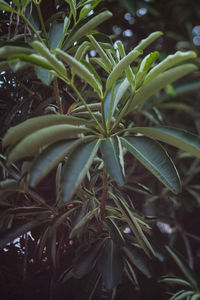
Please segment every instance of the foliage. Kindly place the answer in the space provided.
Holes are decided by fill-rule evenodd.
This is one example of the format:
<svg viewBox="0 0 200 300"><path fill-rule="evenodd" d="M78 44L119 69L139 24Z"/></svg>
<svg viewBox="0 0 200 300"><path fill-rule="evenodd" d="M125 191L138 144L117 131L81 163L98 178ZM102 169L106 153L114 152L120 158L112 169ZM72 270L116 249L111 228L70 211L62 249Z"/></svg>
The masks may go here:
<svg viewBox="0 0 200 300"><path fill-rule="evenodd" d="M57 105L47 115L39 110L37 115L27 116L26 120L8 129L2 140L2 145L5 153L1 155L2 176L1 187L1 226L2 236L0 242L2 253L12 250L13 241L19 237L23 245L19 254L23 257L24 265L22 282L26 284L30 280L28 268L38 270L40 278L50 276L48 286L39 291L40 295L45 294L51 299L64 299L68 293L73 295L78 299L83 291L85 299L109 298L113 299L124 282L128 280L137 288L141 273L149 279L154 276L149 258L162 261L164 257L153 238L152 233L153 222L135 208L131 191L143 194L150 198L153 191L138 180L131 179L129 168L132 163L140 168L140 164L157 178L156 184L163 183L163 196L170 191L175 194L172 198L181 192L182 188L178 172L172 159L161 142L185 151L190 155L200 159L200 137L184 129L157 122L155 127L151 122L155 116L144 107L152 104L149 99L175 81L197 70L197 66L187 60L193 60L197 57L194 51L183 52L179 51L158 62L159 52L155 51L143 55L147 48L163 34L159 31L152 33L144 39L127 54L121 41L114 48L111 38L98 32L95 28L113 16L109 10L92 13L100 1L65 1L68 13L55 15L45 23L42 14L39 1L15 1L10 5L1 0L0 5L2 10L16 17L16 29L22 21L27 24L30 35L23 42L15 31L14 41L3 41L0 49L1 69L16 72L24 72L33 68L36 76L43 84L53 88ZM60 96L61 90L60 85L68 90L73 100L66 111ZM198 296L194 282L191 293L184 291L176 293L171 299L179 299L178 296ZM38 16L30 20L33 3ZM1 274L5 282L10 280L4 269ZM168 250L180 267L179 260L172 251ZM32 256L28 247L33 247L37 254ZM144 123L139 116L144 116L148 122ZM91 51L95 51L95 57L91 56ZM77 281L81 288L77 292ZM15 43L20 38L21 44ZM51 270L52 275L45 275ZM40 21L39 28L36 21ZM39 296L35 294L32 299ZM138 188L133 188L134 183ZM17 288L14 293L18 294Z"/></svg>

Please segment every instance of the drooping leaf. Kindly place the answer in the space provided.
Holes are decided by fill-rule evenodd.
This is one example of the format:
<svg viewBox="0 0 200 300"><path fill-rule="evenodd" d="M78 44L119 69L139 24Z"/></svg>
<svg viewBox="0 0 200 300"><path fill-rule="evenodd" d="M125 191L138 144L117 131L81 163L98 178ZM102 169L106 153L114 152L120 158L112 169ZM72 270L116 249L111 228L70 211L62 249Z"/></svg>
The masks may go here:
<svg viewBox="0 0 200 300"><path fill-rule="evenodd" d="M56 166L57 166L60 161L63 160L66 155L84 141L89 141L88 137L86 137L82 139L71 139L67 141L60 141L51 145L44 150L36 159L33 163L30 170L29 171L29 183L32 187L36 186L39 181L43 178Z"/></svg>
<svg viewBox="0 0 200 300"><path fill-rule="evenodd" d="M196 135L185 130L175 128L167 127L159 127L155 126L157 127L139 127L133 128L132 132L143 134L148 137L159 140L160 141L171 145L189 153L199 158L200 158L200 137Z"/></svg>
<svg viewBox="0 0 200 300"><path fill-rule="evenodd" d="M66 78L67 74L64 64L56 58L54 54L52 54L48 48L40 42L39 41L35 41L30 43L33 48L35 49L55 68L56 72L60 73L64 78L65 76Z"/></svg>
<svg viewBox="0 0 200 300"><path fill-rule="evenodd" d="M62 124L75 125L79 126L82 125L87 125L91 124L89 121L71 116L56 114L58 115L50 115L42 116L31 118L9 129L3 139L3 146L13 145L14 144L18 141L37 130L50 126Z"/></svg>
<svg viewBox="0 0 200 300"><path fill-rule="evenodd" d="M102 93L102 87L103 86L99 85L99 79L98 82L95 78L94 74L89 71L84 65L73 57L63 51L59 49L55 49L55 53L66 63L75 70L77 75L87 82L89 84L101 95Z"/></svg>
<svg viewBox="0 0 200 300"><path fill-rule="evenodd" d="M185 64L180 66L179 66L168 70L159 75L149 82L142 87L137 93L133 99L132 103L129 108L127 113L132 111L138 105L143 105L148 98L149 98L167 85L188 74L198 69L197 68L196 66L192 64Z"/></svg>
<svg viewBox="0 0 200 300"><path fill-rule="evenodd" d="M95 140L89 143L83 144L77 148L74 152L69 155L68 159L63 168L61 179L62 198L65 203L69 202L73 194L85 176L92 163L97 152L99 147L100 141L101 140Z"/></svg>
<svg viewBox="0 0 200 300"><path fill-rule="evenodd" d="M137 248L130 245L129 245L122 248L129 261L130 262L136 266L147 278L151 278L152 277L152 273L148 263L145 256L144 255L141 251L141 250Z"/></svg>
<svg viewBox="0 0 200 300"><path fill-rule="evenodd" d="M69 47L76 41L77 41L82 37L89 33L92 30L108 19L112 16L112 13L110 11L106 10L97 14L94 14L80 21L75 27L72 31L69 36L64 43L63 48L65 50Z"/></svg>
<svg viewBox="0 0 200 300"><path fill-rule="evenodd" d="M120 282L122 277L124 266L122 256L119 247L114 243L112 239L107 239L105 242L100 258L98 261L98 268L103 278L103 284L106 289L111 290L117 286Z"/></svg>
<svg viewBox="0 0 200 300"><path fill-rule="evenodd" d="M73 272L74 277L75 277L79 279L83 277L91 271L94 267L96 263L98 255L104 241L102 240L97 240L97 241L91 244L85 249L80 249L80 250L74 261Z"/></svg>
<svg viewBox="0 0 200 300"><path fill-rule="evenodd" d="M148 170L152 173L165 185L176 194L181 191L181 185L178 173L172 161L162 146L157 142L153 140L146 137L139 136L137 137L130 137L120 138L123 146L139 160Z"/></svg>
<svg viewBox="0 0 200 300"><path fill-rule="evenodd" d="M33 53L33 50L31 48L16 46L17 45L10 46L12 45L7 45L0 48L0 59L4 59L9 57L8 56L15 54L29 54Z"/></svg>
<svg viewBox="0 0 200 300"><path fill-rule="evenodd" d="M164 283L179 285L182 285L187 287L192 288L192 285L187 281L179 278L173 277L166 277L162 278L158 281Z"/></svg>
<svg viewBox="0 0 200 300"><path fill-rule="evenodd" d="M48 145L50 145L58 141L62 140L67 139L72 136L74 136L80 133L88 132L89 130L88 128L62 124L60 125L49 126L42 129L38 130L33 133L28 135L15 146L11 151L8 156L8 160L10 163L18 160L24 157L31 156L36 152L42 147Z"/></svg>
<svg viewBox="0 0 200 300"><path fill-rule="evenodd" d="M123 156L121 159L120 156L124 155L121 153L120 144L119 146L120 141L115 137L111 137L102 140L101 145L100 147L104 163L107 171L111 178L115 180L120 186L124 186L124 173Z"/></svg>

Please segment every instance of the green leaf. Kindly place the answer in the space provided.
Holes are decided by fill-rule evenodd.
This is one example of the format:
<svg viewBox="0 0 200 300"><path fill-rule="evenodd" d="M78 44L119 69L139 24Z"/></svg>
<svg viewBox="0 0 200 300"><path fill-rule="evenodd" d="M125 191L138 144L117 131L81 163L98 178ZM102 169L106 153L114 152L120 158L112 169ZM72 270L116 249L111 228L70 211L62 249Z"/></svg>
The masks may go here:
<svg viewBox="0 0 200 300"><path fill-rule="evenodd" d="M164 72L140 88L139 90L133 99L132 103L127 112L131 112L137 105L143 105L148 98L149 98L167 85L184 76L198 69L197 68L196 66L192 64L184 64L184 65L176 67L173 68Z"/></svg>
<svg viewBox="0 0 200 300"><path fill-rule="evenodd" d="M165 277L167 278L163 278L158 281L164 283L179 285L182 285L187 287L192 288L192 285L187 281L179 278L171 277Z"/></svg>
<svg viewBox="0 0 200 300"><path fill-rule="evenodd" d="M158 38L163 35L163 33L159 31L152 33L146 38L142 40L141 41L138 45L138 46L135 47L134 50L143 50L147 47Z"/></svg>
<svg viewBox="0 0 200 300"><path fill-rule="evenodd" d="M194 58L197 56L195 52L194 51L190 51L184 52L177 51L175 54L167 56L167 58L165 59L153 68L147 75L145 79L144 84L145 84L153 79L166 70L184 61L189 59Z"/></svg>
<svg viewBox="0 0 200 300"><path fill-rule="evenodd" d="M31 118L21 123L20 124L10 128L9 129L3 139L3 146L13 145L14 144L23 138L37 130L42 129L46 127L56 125L63 124L80 126L81 125L87 125L91 124L91 122L86 120L66 115L61 115L59 114L55 115L50 115L42 116Z"/></svg>
<svg viewBox="0 0 200 300"><path fill-rule="evenodd" d="M56 56L52 54L47 47L40 42L39 41L35 41L30 43L30 45L35 49L55 68L56 72L60 73L64 78L65 76L66 78L67 74L64 64L55 57Z"/></svg>
<svg viewBox="0 0 200 300"><path fill-rule="evenodd" d="M76 21L76 10L77 12L76 7L76 0L66 0L64 1L68 3L70 7L70 11L72 12L75 23Z"/></svg>
<svg viewBox="0 0 200 300"><path fill-rule="evenodd" d="M119 77L121 77L122 74L138 56L142 54L142 52L134 49L131 52L119 61L119 63L115 66L107 79L106 85L106 89L107 91L115 84Z"/></svg>
<svg viewBox="0 0 200 300"><path fill-rule="evenodd" d="M79 61L82 60L85 54L89 48L90 47L90 43L87 41L86 41L82 43L81 44L78 48L75 54L74 58Z"/></svg>
<svg viewBox="0 0 200 300"><path fill-rule="evenodd" d="M181 261L181 260L176 254L170 247L166 246L167 251L169 252L171 256L178 266L184 275L185 277L191 284L194 288L197 288L198 285L197 282L192 273L192 269L191 271L186 264Z"/></svg>
<svg viewBox="0 0 200 300"><path fill-rule="evenodd" d="M69 202L72 196L76 189L82 181L91 165L98 150L100 142L100 140L93 140L95 141L89 143L83 144L77 148L74 152L69 155L68 159L63 168L61 178L61 182L62 198L64 202L65 203Z"/></svg>
<svg viewBox="0 0 200 300"><path fill-rule="evenodd" d="M155 51L151 53L146 56L142 61L140 65L140 67L137 73L136 78L136 82L137 86L140 84L144 77L147 72L151 66L157 58L159 54L157 51Z"/></svg>
<svg viewBox="0 0 200 300"><path fill-rule="evenodd" d="M42 82L48 86L50 85L54 77L55 76L48 71L42 68L37 66L36 68L35 66L35 72L37 76L37 78L41 80Z"/></svg>
<svg viewBox="0 0 200 300"><path fill-rule="evenodd" d="M107 171L110 176L110 177L116 181L118 185L123 186L124 184L124 172L123 157L119 156L123 156L121 147L120 140L115 137L111 137L102 140L100 148L101 150L103 160Z"/></svg>
<svg viewBox="0 0 200 300"><path fill-rule="evenodd" d="M72 136L74 136L80 133L88 132L90 130L87 128L75 126L71 125L62 124L60 125L49 126L42 129L36 131L31 134L30 134L20 141L11 151L8 156L8 161L11 163L16 161L24 157L31 156L35 154L35 152L39 151L40 148L44 146L49 145L61 140L67 139Z"/></svg>
<svg viewBox="0 0 200 300"><path fill-rule="evenodd" d="M183 290L182 293L181 292L178 296L177 294L175 298L169 298L171 299L178 300L187 299L185 298L194 294L194 292L192 291L187 291Z"/></svg>
<svg viewBox="0 0 200 300"><path fill-rule="evenodd" d="M107 239L104 245L100 258L98 262L98 268L103 278L103 284L106 289L111 290L117 286L120 282L121 280L124 267L122 256L118 246L114 243L112 239Z"/></svg>
<svg viewBox="0 0 200 300"><path fill-rule="evenodd" d="M129 82L132 83L135 77L133 72L130 66L129 66L125 72L126 72L126 76ZM121 41L119 41L118 40L117 45L121 58L124 58L126 55L124 47Z"/></svg>
<svg viewBox="0 0 200 300"><path fill-rule="evenodd" d="M75 27L72 31L68 38L66 40L63 46L64 51L65 50L73 44L74 42L79 40L79 39L87 34L102 23L108 19L112 16L112 13L107 10L96 14L94 14L80 21Z"/></svg>
<svg viewBox="0 0 200 300"><path fill-rule="evenodd" d="M90 85L101 95L102 95L102 88L103 87L99 86L99 81L97 81L93 73L92 73L80 62L73 57L69 55L63 51L59 49L55 49L55 53L66 63L72 68L76 71L77 75L87 82Z"/></svg>
<svg viewBox="0 0 200 300"><path fill-rule="evenodd" d="M88 35L89 40L90 40L92 45L94 48L98 53L102 60L104 64L107 68L107 70L109 73L112 69L113 67L113 65L106 53L101 46L92 35Z"/></svg>
<svg viewBox="0 0 200 300"><path fill-rule="evenodd" d="M110 217L107 217L106 219L106 223L108 226L109 231L112 239L119 245L120 245L120 246L125 244L125 240L122 233L121 229L115 221L114 218Z"/></svg>
<svg viewBox="0 0 200 300"><path fill-rule="evenodd" d="M64 24L60 22L55 21L51 24L50 29L48 34L49 36L49 44L50 48L56 48L58 45L62 36L63 32Z"/></svg>
<svg viewBox="0 0 200 300"><path fill-rule="evenodd" d="M112 89L109 90L104 101L104 105L105 119L108 120L108 116L110 118L112 118L113 115L117 107L117 106L124 95L130 86L130 83L126 77L122 82L117 83L114 88L114 90L112 93Z"/></svg>
<svg viewBox="0 0 200 300"><path fill-rule="evenodd" d="M105 240L99 240L95 242L91 244L90 244L85 250L83 246L79 251L78 255L75 258L74 262L73 273L74 277L78 278L79 279L83 277L91 271L94 267L96 263L98 255L104 241Z"/></svg>
<svg viewBox="0 0 200 300"><path fill-rule="evenodd" d="M87 5L83 6L84 7L80 10L79 19L80 20L81 20L88 15L88 13L96 7L102 0L93 0L93 2L92 0L89 8Z"/></svg>
<svg viewBox="0 0 200 300"><path fill-rule="evenodd" d="M200 158L200 137L196 135L185 130L175 128L167 127L159 127L155 126L157 127L136 127L131 130L132 131L136 133L140 133L151 138L156 139L160 141L171 145L189 153L199 158Z"/></svg>
<svg viewBox="0 0 200 300"><path fill-rule="evenodd" d="M6 45L8 46L4 46L0 48L0 59L4 59L9 57L8 56L15 54L29 54L33 53L33 50L29 48L16 46L15 45L11 46L12 45Z"/></svg>
<svg viewBox="0 0 200 300"><path fill-rule="evenodd" d="M99 75L96 71L95 69L90 62L88 62L85 60L81 60L81 62L88 70L91 74L93 74L95 79L98 84L99 88L99 90L102 90L102 83L101 79Z"/></svg>
<svg viewBox="0 0 200 300"><path fill-rule="evenodd" d="M152 273L148 264L146 258L141 251L141 250L135 247L129 245L129 246L124 247L122 248L129 261L137 267L147 278L151 278L152 277Z"/></svg>
<svg viewBox="0 0 200 300"><path fill-rule="evenodd" d="M181 191L181 185L178 173L172 161L162 146L157 142L153 140L146 137L139 136L137 137L132 137L120 138L123 146L139 160L149 171L155 175L158 179L172 191L177 194Z"/></svg>
<svg viewBox="0 0 200 300"><path fill-rule="evenodd" d="M0 0L0 10L3 10L8 12L12 12L17 14L17 11L10 6L9 4L2 0Z"/></svg>
<svg viewBox="0 0 200 300"><path fill-rule="evenodd" d="M73 139L66 141L60 141L51 145L44 150L36 159L33 163L29 172L29 182L30 186L35 187L39 181L43 178L56 166L57 166L60 161L63 160L66 155L75 148L86 140L88 140L88 137L86 137L82 139Z"/></svg>

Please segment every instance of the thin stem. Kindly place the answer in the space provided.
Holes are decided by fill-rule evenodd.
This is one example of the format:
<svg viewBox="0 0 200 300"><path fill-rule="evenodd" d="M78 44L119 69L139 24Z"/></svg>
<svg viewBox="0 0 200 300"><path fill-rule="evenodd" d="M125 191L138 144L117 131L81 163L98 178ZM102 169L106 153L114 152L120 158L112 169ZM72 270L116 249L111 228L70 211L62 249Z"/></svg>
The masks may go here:
<svg viewBox="0 0 200 300"><path fill-rule="evenodd" d="M22 12L21 16L31 29L35 34L40 41L44 44L44 41L43 40L36 29L35 28L25 16Z"/></svg>
<svg viewBox="0 0 200 300"><path fill-rule="evenodd" d="M188 263L191 269L193 270L194 268L194 261L191 248L188 238L185 231L184 230L179 224L178 226L178 230L180 233L183 239L185 246L188 259Z"/></svg>
<svg viewBox="0 0 200 300"><path fill-rule="evenodd" d="M46 40L48 43L48 37L44 23L44 22L41 11L40 6L40 5L35 3L35 5L37 9L38 14L42 29L43 32Z"/></svg>
<svg viewBox="0 0 200 300"><path fill-rule="evenodd" d="M59 113L62 114L63 114L63 109L61 101L59 92L58 81L56 77L55 77L53 81L54 89L54 91L55 95L58 108Z"/></svg>
<svg viewBox="0 0 200 300"><path fill-rule="evenodd" d="M105 130L104 129L99 122L89 107L84 99L81 95L77 88L76 87L72 82L71 85L71 86L74 90L79 98L82 102L88 112L93 120L95 121L98 126L100 131L101 131L102 134L105 134Z"/></svg>
<svg viewBox="0 0 200 300"><path fill-rule="evenodd" d="M24 263L23 270L23 280L26 281L27 277L27 269L28 253L28 235L26 232L24 235L25 244L24 255L24 260L23 265Z"/></svg>
<svg viewBox="0 0 200 300"><path fill-rule="evenodd" d="M98 226L98 232L99 234L102 230L103 223L105 219L106 202L107 201L108 193L108 182L107 173L105 169L105 166L103 169L103 177L102 190L102 194L100 208L100 218Z"/></svg>

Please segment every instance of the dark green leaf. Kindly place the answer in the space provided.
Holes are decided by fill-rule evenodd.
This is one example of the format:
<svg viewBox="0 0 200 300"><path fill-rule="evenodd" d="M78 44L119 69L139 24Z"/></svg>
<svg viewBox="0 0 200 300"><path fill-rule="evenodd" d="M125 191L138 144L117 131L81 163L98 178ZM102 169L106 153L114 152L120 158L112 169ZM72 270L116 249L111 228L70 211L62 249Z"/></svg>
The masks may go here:
<svg viewBox="0 0 200 300"><path fill-rule="evenodd" d="M129 261L137 267L147 278L151 278L152 277L152 273L148 264L146 258L141 251L141 250L135 247L128 245L130 246L123 247L123 250L127 257Z"/></svg>
<svg viewBox="0 0 200 300"><path fill-rule="evenodd" d="M124 267L122 256L120 251L118 245L115 244L112 239L107 239L105 243L103 250L102 248L102 253L98 262L98 268L103 278L103 282L104 286L106 289L111 290L117 286L120 282L121 280Z"/></svg>
<svg viewBox="0 0 200 300"><path fill-rule="evenodd" d="M181 191L181 185L179 177L176 169L172 161L162 146L157 142L153 140L146 137L138 136L140 137L132 137L120 138L123 146L131 153L151 172L164 184L172 191L177 194Z"/></svg>
<svg viewBox="0 0 200 300"><path fill-rule="evenodd" d="M64 24L56 21L55 21L51 24L49 32L49 44L50 48L56 48L58 45L60 41L61 37L63 33Z"/></svg>
<svg viewBox="0 0 200 300"><path fill-rule="evenodd" d="M95 141L89 143L83 144L77 148L74 152L69 155L68 159L63 168L61 179L62 198L65 203L69 202L73 194L85 176L92 163L97 152L99 147L100 141L101 140L93 140Z"/></svg>
<svg viewBox="0 0 200 300"><path fill-rule="evenodd" d="M160 141L171 145L189 153L199 158L200 158L200 137L196 135L185 130L175 128L167 127L137 127L132 129L132 131L136 133L140 133L151 138L156 139Z"/></svg>
<svg viewBox="0 0 200 300"><path fill-rule="evenodd" d="M124 184L124 167L123 163L124 163L123 159L123 155L120 141L118 138L114 137L110 137L102 140L100 148L105 165L107 171L111 178L112 178L121 186L125 185Z"/></svg>

